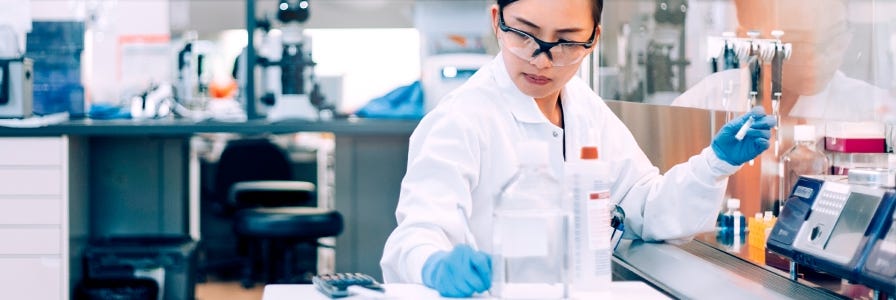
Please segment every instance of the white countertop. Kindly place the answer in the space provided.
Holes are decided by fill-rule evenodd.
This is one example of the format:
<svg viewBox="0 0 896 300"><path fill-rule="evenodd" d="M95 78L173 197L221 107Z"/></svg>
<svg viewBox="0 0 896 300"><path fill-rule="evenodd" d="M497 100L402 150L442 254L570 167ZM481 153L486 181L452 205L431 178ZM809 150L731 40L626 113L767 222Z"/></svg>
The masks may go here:
<svg viewBox="0 0 896 300"><path fill-rule="evenodd" d="M353 300L358 299L460 299L458 298L441 298L436 291L421 285L413 284L384 284L385 294L358 295L339 299ZM636 281L617 281L612 283L609 294L595 295L591 297L582 294L581 299L593 299L597 296L604 299L670 299L655 289L642 282ZM316 300L325 300L330 299L317 291L313 285L307 284L274 284L265 286L262 300L293 300L297 299ZM488 296L476 296L475 299L495 299Z"/></svg>

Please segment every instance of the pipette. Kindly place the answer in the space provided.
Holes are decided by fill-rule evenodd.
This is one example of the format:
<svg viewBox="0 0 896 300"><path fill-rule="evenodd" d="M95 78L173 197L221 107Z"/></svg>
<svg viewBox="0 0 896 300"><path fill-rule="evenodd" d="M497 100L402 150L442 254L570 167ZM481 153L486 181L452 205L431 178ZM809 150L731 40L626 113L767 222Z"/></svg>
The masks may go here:
<svg viewBox="0 0 896 300"><path fill-rule="evenodd" d="M466 216L466 211L464 207L458 202L457 207L459 215L463 223L465 228L464 232L465 236L465 243L469 246L475 251L479 251L475 238L472 233L472 228L471 228Z"/></svg>

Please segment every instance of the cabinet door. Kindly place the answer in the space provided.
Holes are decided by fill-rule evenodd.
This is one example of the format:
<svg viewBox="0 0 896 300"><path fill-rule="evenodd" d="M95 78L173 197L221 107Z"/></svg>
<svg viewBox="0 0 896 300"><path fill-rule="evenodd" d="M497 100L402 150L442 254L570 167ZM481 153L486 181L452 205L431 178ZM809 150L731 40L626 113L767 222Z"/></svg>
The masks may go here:
<svg viewBox="0 0 896 300"><path fill-rule="evenodd" d="M43 196L47 195L52 196L61 195L63 184L62 180L64 179L62 172L59 168L4 168L0 165L0 196L39 195Z"/></svg>
<svg viewBox="0 0 896 300"><path fill-rule="evenodd" d="M56 137L52 138L0 138L0 166L48 166L46 165L59 166L64 160L64 139Z"/></svg>
<svg viewBox="0 0 896 300"><path fill-rule="evenodd" d="M63 292L62 260L57 256L55 257L13 258L0 258L0 287L2 287L2 291L0 291L0 298L5 299L59 300L66 298Z"/></svg>
<svg viewBox="0 0 896 300"><path fill-rule="evenodd" d="M62 253L61 245L62 239L60 239L61 233L59 228L31 228L27 227L19 228L14 227L8 228L0 227L0 255L58 255Z"/></svg>
<svg viewBox="0 0 896 300"><path fill-rule="evenodd" d="M13 197L8 198L4 197L0 197L0 225L61 225L62 216L62 204L60 199L56 198L44 198L24 199Z"/></svg>

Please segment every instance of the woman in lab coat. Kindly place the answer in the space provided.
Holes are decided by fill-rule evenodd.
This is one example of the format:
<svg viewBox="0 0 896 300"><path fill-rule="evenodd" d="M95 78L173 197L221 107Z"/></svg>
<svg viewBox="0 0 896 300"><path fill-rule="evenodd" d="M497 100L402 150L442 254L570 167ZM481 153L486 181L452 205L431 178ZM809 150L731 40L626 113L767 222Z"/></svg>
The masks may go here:
<svg viewBox="0 0 896 300"><path fill-rule="evenodd" d="M616 179L612 192L613 201L620 204L626 213L626 228L628 236L650 240L682 239L712 227L724 194L727 180L742 164L768 148L769 131L775 121L757 109L725 126L715 138L711 146L661 176L638 146L630 132L605 104L576 74L583 58L593 50L600 34L599 23L603 0L499 0L491 9L492 26L502 50L491 63L484 66L462 86L445 97L435 109L425 116L411 136L407 171L403 181L396 214L398 226L387 240L381 264L386 282L421 283L437 290L444 296L461 297L489 289L491 277L490 259L493 203L502 186L518 170L517 145L523 140L538 140L549 144L550 171L560 179L564 161L578 155L577 148L586 143L599 146L601 159L612 165ZM756 119L743 140L734 139L735 134L748 117ZM465 236L471 230L478 250L465 245ZM462 221L458 206L468 213Z"/></svg>

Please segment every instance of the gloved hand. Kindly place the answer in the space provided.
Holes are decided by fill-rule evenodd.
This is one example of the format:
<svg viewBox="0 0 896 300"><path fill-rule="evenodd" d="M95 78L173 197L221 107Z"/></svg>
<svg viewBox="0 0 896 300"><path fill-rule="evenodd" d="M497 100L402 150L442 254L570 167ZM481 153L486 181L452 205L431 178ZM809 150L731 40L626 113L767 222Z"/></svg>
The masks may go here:
<svg viewBox="0 0 896 300"><path fill-rule="evenodd" d="M733 165L740 165L754 158L764 151L769 147L770 129L778 124L774 117L765 115L764 110L761 106L757 106L747 113L731 121L722 127L718 134L714 137L711 146L715 153L720 159ZM735 136L742 126L751 117L754 119L743 140L737 140Z"/></svg>
<svg viewBox="0 0 896 300"><path fill-rule="evenodd" d="M474 250L467 245L457 245L451 252L441 251L430 256L424 264L422 272L423 283L428 287L435 289L444 297L470 297L476 292L482 292L488 290L491 284L491 260L487 254Z"/></svg>

